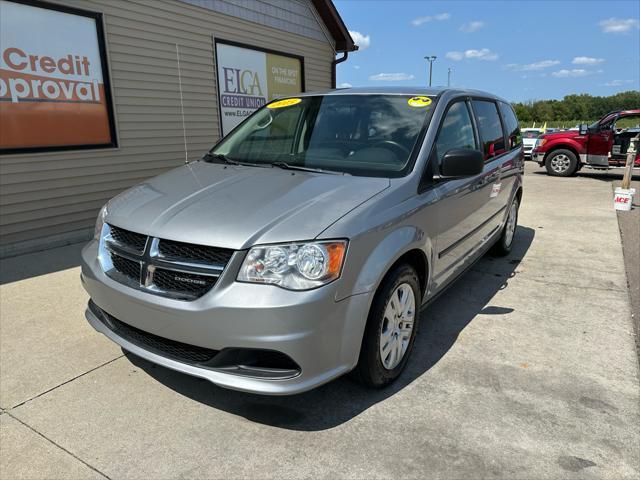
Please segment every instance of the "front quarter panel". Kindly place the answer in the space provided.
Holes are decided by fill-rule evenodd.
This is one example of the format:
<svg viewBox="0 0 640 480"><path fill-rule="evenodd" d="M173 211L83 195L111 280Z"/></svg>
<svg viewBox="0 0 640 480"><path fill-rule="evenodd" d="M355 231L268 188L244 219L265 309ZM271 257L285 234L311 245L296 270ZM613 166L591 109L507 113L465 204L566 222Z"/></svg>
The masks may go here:
<svg viewBox="0 0 640 480"><path fill-rule="evenodd" d="M559 148L569 148L575 150L580 155L586 154L587 135L582 135L584 136L571 137L549 138L543 147L539 147L537 151L538 153L542 153L546 155L549 151Z"/></svg>
<svg viewBox="0 0 640 480"><path fill-rule="evenodd" d="M433 189L422 195L413 194L406 198L406 190L412 188L412 184L405 184L386 195L382 196L375 202L357 209L325 231L320 237L327 238L347 237L351 239L341 279L336 294L338 300L354 295L375 292L385 275L396 261L404 254L411 250L420 250L426 258L428 266L432 264L432 259L434 239L433 235L437 228L435 209L436 193Z"/></svg>

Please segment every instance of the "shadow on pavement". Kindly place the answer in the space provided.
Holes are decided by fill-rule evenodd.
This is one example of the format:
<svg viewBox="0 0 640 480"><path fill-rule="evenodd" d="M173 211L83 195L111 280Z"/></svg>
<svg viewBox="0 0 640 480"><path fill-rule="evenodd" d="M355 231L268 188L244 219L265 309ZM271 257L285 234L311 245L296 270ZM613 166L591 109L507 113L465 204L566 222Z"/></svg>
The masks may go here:
<svg viewBox="0 0 640 480"><path fill-rule="evenodd" d="M204 380L182 374L148 362L130 353L125 352L130 361L158 381L182 395L204 404L259 423L286 429L304 431L318 431L335 427L353 418L377 403L393 395L427 372L443 358L455 343L460 333L479 313L497 315L511 313L513 308L488 305L498 290L508 288L509 282L516 274L516 269L532 244L535 233L534 229L521 226L517 230L513 250L509 256L500 258L485 256L471 269L475 274L465 274L446 292L426 308L411 358L402 376L393 385L381 390L368 389L345 376L309 392L293 396L273 397L243 393L217 387Z"/></svg>
<svg viewBox="0 0 640 480"><path fill-rule="evenodd" d="M6 284L72 268L79 266L81 261L81 250L88 242L83 242L53 249L0 259L0 285Z"/></svg>

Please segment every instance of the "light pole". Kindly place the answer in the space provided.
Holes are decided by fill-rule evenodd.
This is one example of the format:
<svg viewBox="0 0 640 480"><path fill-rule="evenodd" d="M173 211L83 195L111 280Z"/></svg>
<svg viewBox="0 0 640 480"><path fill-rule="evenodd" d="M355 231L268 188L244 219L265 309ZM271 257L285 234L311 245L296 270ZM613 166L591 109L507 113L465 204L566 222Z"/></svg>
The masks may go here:
<svg viewBox="0 0 640 480"><path fill-rule="evenodd" d="M447 87L450 87L451 83L451 75L452 69L450 66L448 69L448 74Z"/></svg>
<svg viewBox="0 0 640 480"><path fill-rule="evenodd" d="M432 65L434 61L435 61L437 57L434 55L430 55L432 56L425 56L424 59L426 59L429 63L429 86L433 85L432 84Z"/></svg>

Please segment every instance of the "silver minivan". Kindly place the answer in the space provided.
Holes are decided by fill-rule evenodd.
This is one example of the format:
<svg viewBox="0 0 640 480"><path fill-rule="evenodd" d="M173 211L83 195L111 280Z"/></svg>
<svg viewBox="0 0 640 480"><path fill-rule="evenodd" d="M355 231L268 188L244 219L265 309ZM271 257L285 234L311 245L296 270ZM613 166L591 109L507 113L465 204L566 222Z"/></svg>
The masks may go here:
<svg viewBox="0 0 640 480"><path fill-rule="evenodd" d="M523 150L517 119L509 103L488 93L467 90L410 88L406 89L344 89L275 100L254 113L198 160L135 186L112 199L100 210L94 238L83 250L82 281L91 298L85 315L92 326L128 351L157 364L237 390L267 394L290 394L306 391L350 371L369 386L382 387L396 379L407 365L421 316L430 314L426 305L492 247L498 254L508 254L512 246L522 194Z"/></svg>

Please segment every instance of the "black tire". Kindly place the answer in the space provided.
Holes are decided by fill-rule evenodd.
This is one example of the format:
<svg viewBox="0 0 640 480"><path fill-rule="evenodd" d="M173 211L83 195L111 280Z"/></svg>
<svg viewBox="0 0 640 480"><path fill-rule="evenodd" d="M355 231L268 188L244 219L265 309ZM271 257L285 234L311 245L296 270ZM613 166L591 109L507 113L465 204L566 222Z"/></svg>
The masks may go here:
<svg viewBox="0 0 640 480"><path fill-rule="evenodd" d="M568 177L573 175L577 172L579 163L577 157L572 151L564 149L559 149L551 152L545 159L545 167L549 176Z"/></svg>
<svg viewBox="0 0 640 480"><path fill-rule="evenodd" d="M380 286L375 296L369 313L358 363L354 373L358 380L371 387L380 388L388 385L398 378L405 367L413 347L419 323L421 300L422 302L420 283L415 269L408 265L403 264L389 272ZM381 357L380 340L383 327L388 326L389 320L385 320L385 312L392 295L403 284L408 284L413 292L415 303L414 319L407 347L399 363L392 369L385 368Z"/></svg>
<svg viewBox="0 0 640 480"><path fill-rule="evenodd" d="M515 197L510 206L508 214L500 236L492 248L492 253L499 256L506 256L511 252L517 228L518 219L519 203L518 197ZM513 233L509 233L510 220L512 215L515 215L513 227Z"/></svg>

